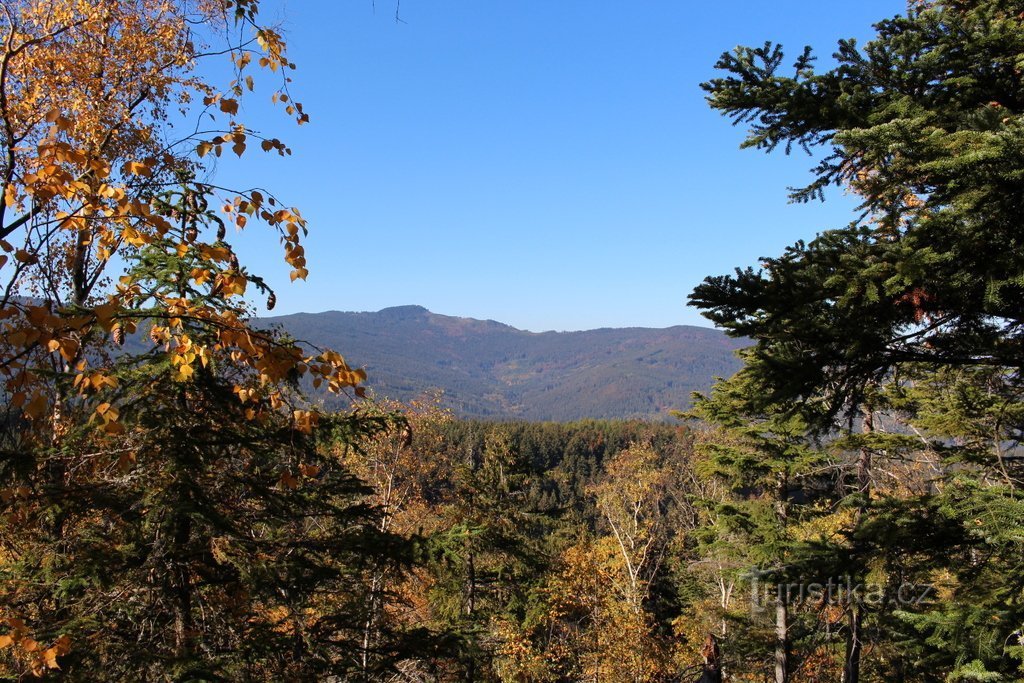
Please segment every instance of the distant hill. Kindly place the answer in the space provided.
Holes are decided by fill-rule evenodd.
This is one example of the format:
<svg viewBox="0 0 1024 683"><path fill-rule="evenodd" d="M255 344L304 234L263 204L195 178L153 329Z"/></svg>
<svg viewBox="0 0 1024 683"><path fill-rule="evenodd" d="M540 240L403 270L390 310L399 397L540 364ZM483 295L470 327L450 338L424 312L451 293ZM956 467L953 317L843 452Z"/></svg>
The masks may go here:
<svg viewBox="0 0 1024 683"><path fill-rule="evenodd" d="M407 400L435 387L443 390L447 404L461 417L567 421L588 418L668 417L668 410L688 407L691 392L708 390L715 376L729 376L740 367L733 351L744 345L716 330L696 327L598 329L578 332L526 332L497 322L439 315L418 306L400 306L376 312L330 312L262 318L260 324L280 325L297 339L340 351L352 366L365 368L369 375L367 385L376 396Z"/></svg>

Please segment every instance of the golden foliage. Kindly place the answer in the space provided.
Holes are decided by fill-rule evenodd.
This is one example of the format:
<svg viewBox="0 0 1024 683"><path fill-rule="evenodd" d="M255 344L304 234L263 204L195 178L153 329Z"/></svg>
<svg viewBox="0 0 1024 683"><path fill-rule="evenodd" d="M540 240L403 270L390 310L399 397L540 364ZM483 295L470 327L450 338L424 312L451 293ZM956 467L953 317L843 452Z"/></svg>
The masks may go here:
<svg viewBox="0 0 1024 683"><path fill-rule="evenodd" d="M33 476L50 477L43 485L62 485L98 473L123 475L141 460L123 423L125 395L109 370L112 348L140 329L171 366L175 380L188 388L200 372L219 365L237 368L235 393L248 420L260 420L274 410L298 432L311 432L319 422L316 411L291 405L281 383L305 376L328 391L361 393L365 374L332 351L313 351L249 326L245 296L265 284L242 267L226 236L226 223L241 229L260 223L278 236L293 280L308 275L302 241L308 230L302 214L266 190L217 190L201 181L225 147L240 158L256 148L283 156L292 152L280 139L264 136L241 121L243 100L259 92L260 74L271 79L267 99L300 124L309 118L289 91L291 64L280 32L257 23L258 0L1 0L0 5L0 179L0 384L8 413L25 418L16 437L21 450L56 449L74 420L111 444L102 457L91 455L77 463L41 463ZM55 667L72 644L62 637L48 648L32 639L24 622L9 616L10 631L0 639L25 671L38 675ZM7 528L0 530L0 558L18 546L16 525L43 511L41 493L32 487L0 485L0 501ZM136 262L148 249L191 264L174 293L153 289L145 274L112 278L111 267ZM297 465L280 473L281 487L295 487L318 476L314 465ZM228 83L212 83L201 62L228 57L233 74ZM173 188L182 188L179 206L160 198ZM13 600L14 586L0 583L0 593ZM198 327L209 333L200 337L187 331Z"/></svg>

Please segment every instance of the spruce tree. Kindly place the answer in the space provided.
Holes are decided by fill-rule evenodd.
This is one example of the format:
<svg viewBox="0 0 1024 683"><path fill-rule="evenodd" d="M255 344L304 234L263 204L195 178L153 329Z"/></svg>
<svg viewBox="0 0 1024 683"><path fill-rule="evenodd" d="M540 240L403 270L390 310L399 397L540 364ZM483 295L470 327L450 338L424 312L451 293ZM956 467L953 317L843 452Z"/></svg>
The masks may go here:
<svg viewBox="0 0 1024 683"><path fill-rule="evenodd" d="M742 538L742 556L746 562L743 588L751 588L749 608L755 618L744 624L735 647L765 652L765 660L771 661L775 683L792 680L798 658L807 654L796 646L807 626L797 624L800 595L789 588L824 578L806 570L808 562L800 537L813 537L815 525L834 500L835 462L818 447L803 419L769 403L760 402L761 395L751 389L746 371L741 370L737 375L717 383L710 396L695 395L695 407L687 414L717 428L703 440L701 474L719 479L733 492L727 503L711 499L704 503L717 506L714 525L700 532L715 544L721 535L731 544ZM758 617L774 620L770 638L749 638L759 629ZM733 656L733 643L725 637L723 659L728 663Z"/></svg>
<svg viewBox="0 0 1024 683"><path fill-rule="evenodd" d="M819 155L810 184L791 193L796 202L822 198L830 186L843 186L862 198L861 212L848 226L824 230L814 239L731 275L707 278L691 295L691 303L731 334L752 339L744 372L750 392L806 421L812 432L839 440L854 474L845 490L856 517L845 546L849 561L892 589L905 578L933 583L939 596L934 602L893 605L850 620L842 680L985 680L1019 676L1023 596L1019 588L1021 464L1019 443L1024 261L1020 228L1024 214L1024 62L1024 5L1002 0L948 0L910 3L906 14L876 23L877 37L862 48L851 40L839 41L834 68L819 72L810 47L787 63L781 46L739 47L717 63L726 75L704 84L710 105L750 129L744 146L770 151L804 149ZM869 641L875 655L863 663Z"/></svg>
<svg viewBox="0 0 1024 683"><path fill-rule="evenodd" d="M378 638L369 656L360 658L371 568L388 564L400 571L411 559L408 542L379 528L376 510L367 504L370 490L343 465L333 444L339 439L353 447L388 423L384 418L321 414L302 397L297 373L270 384L238 354L248 340L235 338L228 322L249 315L239 282L246 281L263 290L262 281L234 265L226 269L214 261L221 244L206 250L178 248L217 217L189 185L152 199L154 208L176 222L173 231L139 249L120 283L122 313L116 325L138 330L126 338L115 332L127 349L89 382L100 381L100 391L81 394L75 414L92 418L68 422L46 452L35 450L5 462L0 474L13 485L22 480L25 500L4 500L5 513L22 516L23 539L4 533L5 546L20 548L15 561L4 563L7 604L35 626L29 643L21 622L8 622L16 645L5 652L12 671L41 671L59 666L68 680L308 680L331 675L368 679L403 659L418 633L390 633ZM268 351L258 362L275 363L274 353L289 357L302 349L277 333L255 331ZM62 477L38 484L31 462L60 462ZM180 302L200 302L211 317L196 316ZM38 660L36 653L51 652L50 662Z"/></svg>

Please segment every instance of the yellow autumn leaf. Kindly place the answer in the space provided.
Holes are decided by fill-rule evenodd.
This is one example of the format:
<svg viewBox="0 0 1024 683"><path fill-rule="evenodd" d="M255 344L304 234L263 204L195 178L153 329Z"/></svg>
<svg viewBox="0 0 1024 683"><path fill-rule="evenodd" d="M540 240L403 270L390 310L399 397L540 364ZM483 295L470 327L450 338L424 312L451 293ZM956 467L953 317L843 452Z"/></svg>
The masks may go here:
<svg viewBox="0 0 1024 683"><path fill-rule="evenodd" d="M150 166L143 162L138 162L132 161L126 163L124 167L124 173L137 176L149 177L153 174Z"/></svg>
<svg viewBox="0 0 1024 683"><path fill-rule="evenodd" d="M136 247L140 247L146 245L151 241L149 237L141 233L132 226L127 226L122 230L122 235L126 242Z"/></svg>
<svg viewBox="0 0 1024 683"><path fill-rule="evenodd" d="M60 669L57 660L58 653L56 648L48 648L43 653L43 662L48 669Z"/></svg>

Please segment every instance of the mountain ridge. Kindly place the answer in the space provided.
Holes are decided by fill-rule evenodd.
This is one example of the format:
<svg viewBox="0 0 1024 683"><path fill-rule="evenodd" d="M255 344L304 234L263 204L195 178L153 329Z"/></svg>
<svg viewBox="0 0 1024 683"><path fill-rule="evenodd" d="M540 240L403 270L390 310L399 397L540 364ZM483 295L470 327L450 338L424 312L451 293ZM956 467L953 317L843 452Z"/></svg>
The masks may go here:
<svg viewBox="0 0 1024 683"><path fill-rule="evenodd" d="M445 403L460 417L520 419L563 422L588 418L670 418L670 410L687 408L693 391L708 391L715 377L728 376L741 366L734 352L745 344L713 329L682 325L665 328L601 328L592 330L530 332L497 321L442 315L416 305L388 307L376 312L322 311L261 318L259 323L278 326L305 343L336 349L355 367L364 367L368 374L367 386L374 396L407 401L437 388L443 392Z"/></svg>

